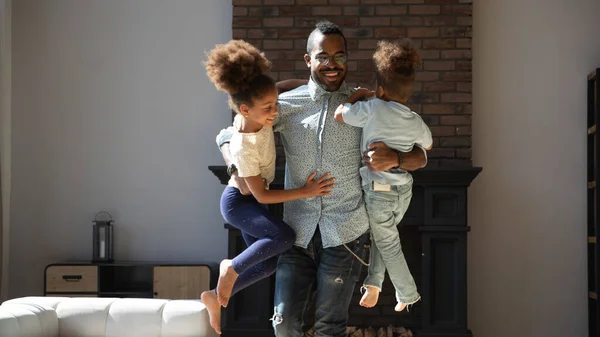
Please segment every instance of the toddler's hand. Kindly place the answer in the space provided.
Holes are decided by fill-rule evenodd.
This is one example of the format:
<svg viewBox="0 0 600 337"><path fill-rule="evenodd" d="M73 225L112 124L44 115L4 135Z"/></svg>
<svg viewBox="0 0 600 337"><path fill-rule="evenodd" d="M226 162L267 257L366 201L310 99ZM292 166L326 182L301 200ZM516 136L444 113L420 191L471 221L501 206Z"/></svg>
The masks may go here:
<svg viewBox="0 0 600 337"><path fill-rule="evenodd" d="M357 101L367 99L365 98L375 97L375 92L371 90L364 88L357 88L357 89L350 97L350 99Z"/></svg>

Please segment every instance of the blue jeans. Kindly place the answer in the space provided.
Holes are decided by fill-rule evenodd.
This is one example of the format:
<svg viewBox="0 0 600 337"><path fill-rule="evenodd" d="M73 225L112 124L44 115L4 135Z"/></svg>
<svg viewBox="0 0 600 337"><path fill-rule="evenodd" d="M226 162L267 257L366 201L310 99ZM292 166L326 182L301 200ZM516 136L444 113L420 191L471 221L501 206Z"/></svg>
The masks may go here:
<svg viewBox="0 0 600 337"><path fill-rule="evenodd" d="M306 249L296 246L280 255L277 266L273 323L276 337L300 337L314 325L316 337L347 337L346 328L348 317L348 311L353 292L361 270L361 263L347 250L350 249L364 260L366 253L366 243L369 234L364 234L356 240L341 246L323 249L319 228L316 232ZM313 300L315 312L310 310Z"/></svg>
<svg viewBox="0 0 600 337"><path fill-rule="evenodd" d="M420 297L401 248L401 244L397 226L402 219L410 203L412 195L412 183L408 184L392 186L390 192L373 191L370 185L363 186L364 196L370 223L371 239L371 252L370 265L368 269L368 275L364 282L364 286L370 286L382 289L386 269L395 288L397 301L410 304L416 302Z"/></svg>
<svg viewBox="0 0 600 337"><path fill-rule="evenodd" d="M233 259L232 264L234 270L239 274L232 291L232 295L260 280L273 274L277 264L277 255L291 248L295 240L295 231L281 220L270 214L266 206L260 203L251 195L242 195L238 189L228 185L222 193L220 205L222 215L229 224L239 229L248 247L240 254Z"/></svg>

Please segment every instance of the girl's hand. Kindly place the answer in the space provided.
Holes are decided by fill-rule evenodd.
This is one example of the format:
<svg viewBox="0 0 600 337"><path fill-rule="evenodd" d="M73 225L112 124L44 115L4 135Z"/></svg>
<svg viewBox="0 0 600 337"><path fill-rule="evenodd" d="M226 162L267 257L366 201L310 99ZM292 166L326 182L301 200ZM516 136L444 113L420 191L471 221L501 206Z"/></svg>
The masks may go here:
<svg viewBox="0 0 600 337"><path fill-rule="evenodd" d="M335 178L328 178L329 174L330 173L326 173L318 179L314 179L317 173L318 172L314 172L314 173L310 175L306 181L306 183L303 188L305 191L308 197L322 196L331 194L331 191L334 185Z"/></svg>

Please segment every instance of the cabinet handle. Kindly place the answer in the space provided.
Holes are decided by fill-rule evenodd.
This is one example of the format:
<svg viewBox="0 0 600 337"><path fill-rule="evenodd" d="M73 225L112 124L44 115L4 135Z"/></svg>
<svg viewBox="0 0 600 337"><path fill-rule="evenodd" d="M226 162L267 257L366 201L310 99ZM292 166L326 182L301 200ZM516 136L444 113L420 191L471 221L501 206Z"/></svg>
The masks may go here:
<svg viewBox="0 0 600 337"><path fill-rule="evenodd" d="M154 294L152 295L158 296L158 292L154 292Z"/></svg>
<svg viewBox="0 0 600 337"><path fill-rule="evenodd" d="M62 278L67 282L78 282L82 279L82 275L63 275Z"/></svg>

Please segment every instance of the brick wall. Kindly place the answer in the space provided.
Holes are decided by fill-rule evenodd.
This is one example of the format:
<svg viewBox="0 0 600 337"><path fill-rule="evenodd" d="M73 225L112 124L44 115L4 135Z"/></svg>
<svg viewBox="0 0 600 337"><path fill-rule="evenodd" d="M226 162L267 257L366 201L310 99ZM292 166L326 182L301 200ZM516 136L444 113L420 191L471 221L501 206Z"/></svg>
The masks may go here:
<svg viewBox="0 0 600 337"><path fill-rule="evenodd" d="M348 42L349 56L347 81L351 84L374 88L375 80L373 70L372 54L378 40L411 37L419 47L424 61L422 69L418 73L415 93L408 105L422 116L434 134L434 147L430 154L429 167L471 166L471 64L472 0L233 0L233 38L247 40L263 50L274 65L274 75L277 79L308 78L309 72L303 60L306 47L306 39L316 22L327 19L339 25L343 30ZM278 148L279 164L283 159L283 152Z"/></svg>

